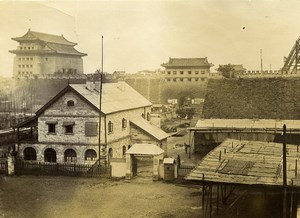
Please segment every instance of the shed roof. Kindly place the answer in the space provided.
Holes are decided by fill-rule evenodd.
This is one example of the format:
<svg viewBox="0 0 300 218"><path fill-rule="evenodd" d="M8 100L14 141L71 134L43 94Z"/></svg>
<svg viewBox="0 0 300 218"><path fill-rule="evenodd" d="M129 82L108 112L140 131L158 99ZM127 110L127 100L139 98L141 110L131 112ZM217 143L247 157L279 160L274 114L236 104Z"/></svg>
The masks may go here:
<svg viewBox="0 0 300 218"><path fill-rule="evenodd" d="M124 82L120 82L116 83L103 83L102 92L102 101L101 110L104 114L108 114L116 112L143 107L150 106L152 105L152 103L126 83ZM99 109L99 103L100 101L99 96L99 92L95 89L89 88L84 84L71 84L70 86L74 89L87 100L97 108Z"/></svg>
<svg viewBox="0 0 300 218"><path fill-rule="evenodd" d="M200 162L198 166L187 175L185 179L189 180L222 183L240 184L247 185L259 185L282 186L283 182L282 157L282 144L256 141L243 141L228 139L227 140L207 154ZM295 161L300 157L300 152L297 152L297 145L287 145L287 184L290 185L292 184L296 187L300 187L300 181L295 174Z"/></svg>
<svg viewBox="0 0 300 218"><path fill-rule="evenodd" d="M246 128L251 129L249 128L266 129L282 129L283 125L286 124L289 128L290 129L300 129L300 120L285 120L265 119L200 119L202 120L198 120L195 127L204 129L205 128Z"/></svg>
<svg viewBox="0 0 300 218"><path fill-rule="evenodd" d="M131 148L126 151L126 154L130 154L145 155L159 155L164 153L164 150L163 150L157 146L153 144L141 143L136 143L138 144L133 144Z"/></svg>
<svg viewBox="0 0 300 218"><path fill-rule="evenodd" d="M145 120L146 119L140 118L134 118L136 119L132 119L129 121L146 132L158 140L162 140L169 137L170 135L165 132L161 129Z"/></svg>

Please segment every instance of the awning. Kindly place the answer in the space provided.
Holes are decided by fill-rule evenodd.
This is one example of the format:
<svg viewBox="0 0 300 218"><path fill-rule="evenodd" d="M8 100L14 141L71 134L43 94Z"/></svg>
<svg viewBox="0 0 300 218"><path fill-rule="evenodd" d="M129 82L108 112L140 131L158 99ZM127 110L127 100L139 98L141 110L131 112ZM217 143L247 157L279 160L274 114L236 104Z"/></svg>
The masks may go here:
<svg viewBox="0 0 300 218"><path fill-rule="evenodd" d="M145 155L159 155L164 153L164 150L163 150L159 147L153 144L142 143L140 144L136 144L132 145L132 147L126 151L126 154L130 154Z"/></svg>

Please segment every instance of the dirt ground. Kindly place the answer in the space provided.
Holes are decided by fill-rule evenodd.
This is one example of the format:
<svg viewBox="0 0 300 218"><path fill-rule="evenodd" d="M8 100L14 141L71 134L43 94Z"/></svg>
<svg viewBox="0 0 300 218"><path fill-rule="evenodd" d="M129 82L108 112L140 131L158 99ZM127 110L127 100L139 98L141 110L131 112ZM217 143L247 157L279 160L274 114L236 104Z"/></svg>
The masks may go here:
<svg viewBox="0 0 300 218"><path fill-rule="evenodd" d="M145 177L141 178L137 178L130 181L123 180L117 181L112 181L107 179L91 178L29 176L18 176L10 177L2 176L0 182L0 217L27 218L41 217L45 218L60 217L86 217L91 218L102 217L173 217L199 217L201 213L201 200L199 187L194 186L186 187L181 185L169 184L162 181L153 182L150 178Z"/></svg>

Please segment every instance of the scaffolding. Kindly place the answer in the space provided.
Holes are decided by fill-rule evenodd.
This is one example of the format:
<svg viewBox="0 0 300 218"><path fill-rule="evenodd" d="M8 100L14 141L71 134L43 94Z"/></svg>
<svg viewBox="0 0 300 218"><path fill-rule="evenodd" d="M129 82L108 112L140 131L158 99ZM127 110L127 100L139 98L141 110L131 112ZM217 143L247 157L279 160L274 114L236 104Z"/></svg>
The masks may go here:
<svg viewBox="0 0 300 218"><path fill-rule="evenodd" d="M300 48L300 36L296 41L288 56L289 57L285 57L284 64L284 65L281 71L286 74L297 74L299 70L300 66L299 59L300 61L300 54L299 56Z"/></svg>

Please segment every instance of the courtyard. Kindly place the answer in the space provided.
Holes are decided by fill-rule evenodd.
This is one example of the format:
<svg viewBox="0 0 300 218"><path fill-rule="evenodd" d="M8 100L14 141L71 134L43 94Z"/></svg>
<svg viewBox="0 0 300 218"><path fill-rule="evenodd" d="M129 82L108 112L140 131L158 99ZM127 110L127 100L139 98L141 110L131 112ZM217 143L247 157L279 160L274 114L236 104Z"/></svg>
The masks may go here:
<svg viewBox="0 0 300 218"><path fill-rule="evenodd" d="M60 217L86 217L90 218L103 217L197 217L201 216L201 193L200 186L193 185L188 187L183 185L166 183L162 181L153 182L150 177L146 177L141 176L129 181L125 180L113 181L108 179L90 178L64 177L34 176L16 176L10 177L2 176L0 182L0 217L28 218L41 217L45 218Z"/></svg>

